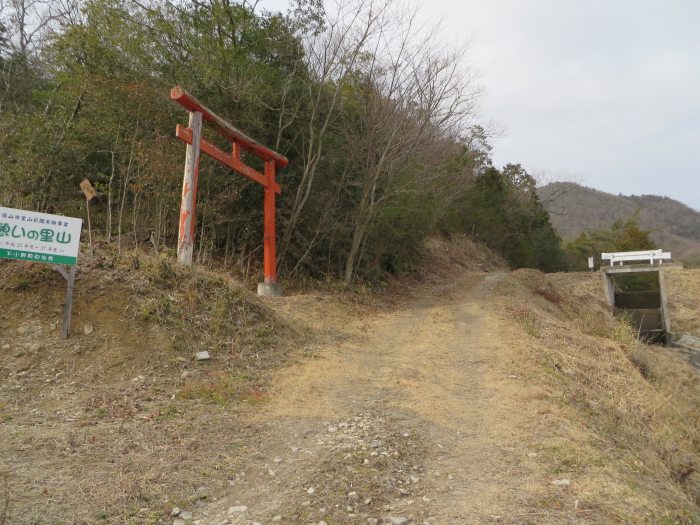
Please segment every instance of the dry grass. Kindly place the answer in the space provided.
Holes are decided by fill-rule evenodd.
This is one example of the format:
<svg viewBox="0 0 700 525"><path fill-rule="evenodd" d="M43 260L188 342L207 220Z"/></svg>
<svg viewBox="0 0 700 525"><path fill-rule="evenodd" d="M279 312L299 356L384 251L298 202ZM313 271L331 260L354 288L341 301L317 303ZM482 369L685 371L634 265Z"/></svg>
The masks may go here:
<svg viewBox="0 0 700 525"><path fill-rule="evenodd" d="M674 269L666 271L666 282L668 289L668 297L672 323L672 331L677 332L687 332L700 338L700 268L692 269Z"/></svg>
<svg viewBox="0 0 700 525"><path fill-rule="evenodd" d="M229 477L242 468L235 450L253 441L249 428L238 420L265 400L271 372L284 364L309 335L283 321L259 299L223 274L182 268L167 257L149 257L135 253L123 258L104 259L81 266L76 287L72 337L67 342L59 339L61 308L66 285L61 277L45 267L11 262L0 263L0 281L6 283L0 295L0 320L5 328L0 334L0 373L4 377L0 392L0 480L6 480L7 491L0 490L0 523L77 523L156 524L167 517L171 506L190 507L229 486ZM209 350L212 360L199 364L192 358L198 350Z"/></svg>
<svg viewBox="0 0 700 525"><path fill-rule="evenodd" d="M541 399L547 405L549 436L541 443L543 454L557 475L575 480L588 496L587 505L603 515L612 523L700 523L700 376L672 350L638 344L630 326L613 318L604 302L601 277L597 274L560 274L546 276L536 271L517 271L505 278L499 288L504 319L519 326L525 337L519 362L514 365L534 384L541 387Z"/></svg>
<svg viewBox="0 0 700 525"><path fill-rule="evenodd" d="M460 269L475 272L484 272L508 269L508 264L502 257L483 245L475 242L465 235L455 234L451 238L435 237L429 238L426 243L427 255L420 272L425 275L431 275L443 273L454 275L456 269Z"/></svg>

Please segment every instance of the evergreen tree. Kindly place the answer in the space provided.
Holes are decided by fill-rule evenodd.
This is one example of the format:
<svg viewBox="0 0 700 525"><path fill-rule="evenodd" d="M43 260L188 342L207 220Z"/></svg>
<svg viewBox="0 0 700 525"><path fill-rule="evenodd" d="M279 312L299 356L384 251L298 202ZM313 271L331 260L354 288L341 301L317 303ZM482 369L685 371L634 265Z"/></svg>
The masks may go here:
<svg viewBox="0 0 700 525"><path fill-rule="evenodd" d="M651 230L645 230L640 228L635 215L625 220L616 220L609 229L603 229L583 233L566 245L565 250L569 268L573 270L586 270L588 257L600 258L602 252L636 251L654 249L655 245L649 237Z"/></svg>

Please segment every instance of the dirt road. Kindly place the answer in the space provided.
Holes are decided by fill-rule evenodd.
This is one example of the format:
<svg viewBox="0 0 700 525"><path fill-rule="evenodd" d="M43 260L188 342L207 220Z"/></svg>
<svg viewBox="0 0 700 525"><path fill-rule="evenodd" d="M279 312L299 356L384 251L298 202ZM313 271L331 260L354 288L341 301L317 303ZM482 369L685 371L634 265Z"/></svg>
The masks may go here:
<svg viewBox="0 0 700 525"><path fill-rule="evenodd" d="M247 468L232 478L230 495L194 513L201 524L288 523L431 523L446 524L531 522L522 509L528 507L533 461L521 436L525 415L517 406L517 377L508 367L508 350L499 337L497 320L486 306L490 291L501 275L470 275L457 285L422 290L406 307L368 319L352 320L323 315L323 305L299 304L293 297L280 307L300 317L324 319L336 342L321 349L317 356L282 372L274 385L272 402L250 417L260 439L240 453L248 455Z"/></svg>
<svg viewBox="0 0 700 525"><path fill-rule="evenodd" d="M451 285L400 283L398 297L366 300L361 289L339 293L307 291L267 301L267 307L225 279L210 273L174 274L182 285L173 292L169 281L155 285L143 277L161 278L160 261L145 270L85 272L76 304L75 335L67 341L58 340L54 313L60 315L60 289L40 275L38 281L10 266L8 278L31 287L3 294L0 315L6 329L0 336L2 387L0 391L0 524L212 525L293 524L486 524L698 523L697 430L698 376L679 356L658 347L643 347L613 319L600 293L599 276L588 274L543 275L530 269L494 275L442 262L459 279ZM192 361L194 350L211 349L210 362ZM194 303L202 307L193 332L188 314Z"/></svg>

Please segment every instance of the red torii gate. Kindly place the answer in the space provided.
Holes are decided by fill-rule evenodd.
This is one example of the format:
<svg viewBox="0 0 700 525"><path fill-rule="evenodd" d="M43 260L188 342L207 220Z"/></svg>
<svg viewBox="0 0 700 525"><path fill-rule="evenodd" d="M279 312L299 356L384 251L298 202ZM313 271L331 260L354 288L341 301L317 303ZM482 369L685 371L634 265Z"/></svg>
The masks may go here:
<svg viewBox="0 0 700 525"><path fill-rule="evenodd" d="M171 88L170 98L189 111L189 123L187 128L177 124L176 136L187 144L179 227L178 252L178 261L191 267L194 243L196 220L196 201L198 181L200 150L226 166L260 184L264 187L264 282L258 285L258 295L281 295L281 290L277 283L276 259L275 206L275 195L281 193L281 187L275 180L276 169L287 167L288 159L251 139L236 128L213 113L180 86ZM202 138L202 124L203 120L220 135L230 141L232 145L231 154L226 153ZM264 161L264 174L243 163L241 159L241 148Z"/></svg>

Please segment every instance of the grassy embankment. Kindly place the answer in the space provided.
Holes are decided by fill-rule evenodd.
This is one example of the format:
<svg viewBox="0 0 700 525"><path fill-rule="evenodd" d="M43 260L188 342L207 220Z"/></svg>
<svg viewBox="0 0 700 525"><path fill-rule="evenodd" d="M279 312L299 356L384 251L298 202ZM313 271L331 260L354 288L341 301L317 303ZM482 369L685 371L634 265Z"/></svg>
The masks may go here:
<svg viewBox="0 0 700 525"><path fill-rule="evenodd" d="M671 349L638 343L631 326L613 318L605 302L600 274L562 274L544 275L536 271L521 270L512 273L498 286L503 319L511 328L509 337L518 350L512 366L530 386L531 399L540 406L531 431L541 440L539 448L541 460L549 465L553 476L570 480L572 489L583 496L574 503L585 514L603 515L613 523L700 523L700 375ZM695 326L687 312L691 290L700 288L700 271L673 275L670 280L672 311L680 317L676 325L691 331ZM541 501L543 509L557 508L560 500L553 486L551 498Z"/></svg>

